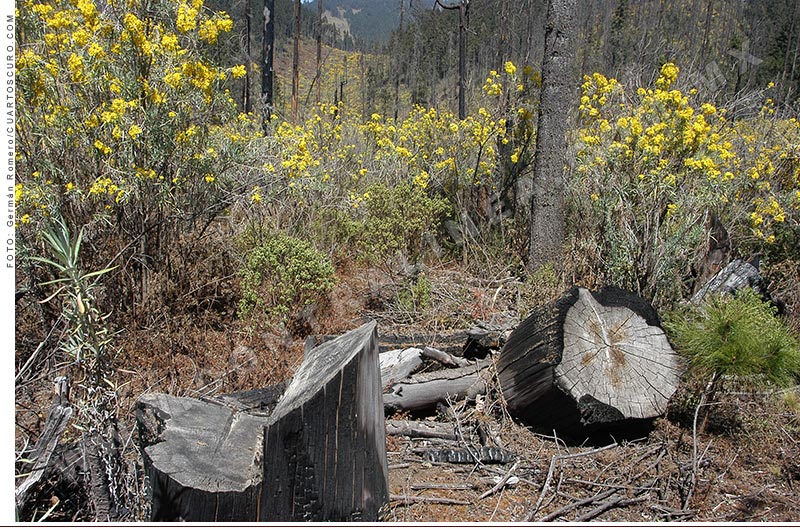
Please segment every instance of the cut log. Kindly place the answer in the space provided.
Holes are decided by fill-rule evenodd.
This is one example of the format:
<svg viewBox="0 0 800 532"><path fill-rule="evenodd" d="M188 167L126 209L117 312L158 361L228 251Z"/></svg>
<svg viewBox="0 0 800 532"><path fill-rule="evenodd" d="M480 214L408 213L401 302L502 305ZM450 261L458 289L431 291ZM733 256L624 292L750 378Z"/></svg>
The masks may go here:
<svg viewBox="0 0 800 532"><path fill-rule="evenodd" d="M660 326L657 314L649 304L635 294L614 288L593 292L583 288L574 287L554 303L539 307L512 333L500 354L497 366L500 386L510 412L523 421L549 432L555 429L561 434L581 437L614 429L623 432L664 413L669 399L677 387L680 373L679 360Z"/></svg>
<svg viewBox="0 0 800 532"><path fill-rule="evenodd" d="M270 418L265 437L264 452L264 484L261 502L261 519L273 521L376 521L382 508L389 503L386 439L382 406L376 325L374 321L322 345L311 351Z"/></svg>
<svg viewBox="0 0 800 532"><path fill-rule="evenodd" d="M385 390L395 383L409 376L422 365L421 350L416 348L407 348L405 349L393 350L380 354L380 368L382 388Z"/></svg>
<svg viewBox="0 0 800 532"><path fill-rule="evenodd" d="M140 438L151 488L153 520L211 521L291 521L376 520L380 509L388 504L387 467L375 325L374 321L312 350L276 405L277 387L219 397L212 402L159 394L143 396L136 407Z"/></svg>
<svg viewBox="0 0 800 532"><path fill-rule="evenodd" d="M208 403L197 399L157 394L140 397L137 407L137 418L145 465L149 477L152 501L150 518L154 521L252 521L256 518L263 473L261 465L263 452L263 434L267 418L240 412L225 406Z"/></svg>
<svg viewBox="0 0 800 532"><path fill-rule="evenodd" d="M444 403L449 399L456 401L465 398L473 399L479 394L485 393L486 383L489 379L489 375L484 373L490 364L490 360L483 360L468 366L424 373L414 375L394 384L383 396L384 407L387 412L404 411L417 411L435 408L437 403Z"/></svg>

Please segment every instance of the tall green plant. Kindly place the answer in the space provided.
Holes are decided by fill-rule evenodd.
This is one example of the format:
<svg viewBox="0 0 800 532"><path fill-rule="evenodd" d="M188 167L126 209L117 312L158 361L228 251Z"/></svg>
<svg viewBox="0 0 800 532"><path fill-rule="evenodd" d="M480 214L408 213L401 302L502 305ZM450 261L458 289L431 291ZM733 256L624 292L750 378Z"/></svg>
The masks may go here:
<svg viewBox="0 0 800 532"><path fill-rule="evenodd" d="M114 267L88 273L83 272L80 265L79 257L83 236L82 228L73 240L65 221L55 218L50 228L42 232L43 239L51 250L53 260L43 257L32 257L37 261L55 267L58 277L41 285L58 285L57 290L42 303L47 302L57 297L63 298L62 313L70 325L70 331L62 346L64 352L74 358L79 365L91 368L97 380L102 379L110 361L107 354L108 346L113 336L105 322L109 316L101 314L95 305L94 293L97 279L102 275L114 269Z"/></svg>

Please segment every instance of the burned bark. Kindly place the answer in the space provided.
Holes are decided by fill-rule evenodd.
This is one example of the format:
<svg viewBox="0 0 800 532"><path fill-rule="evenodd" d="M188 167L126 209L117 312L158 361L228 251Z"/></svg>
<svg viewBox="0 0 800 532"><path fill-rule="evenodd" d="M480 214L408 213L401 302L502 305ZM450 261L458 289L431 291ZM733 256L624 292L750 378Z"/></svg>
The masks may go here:
<svg viewBox="0 0 800 532"><path fill-rule="evenodd" d="M584 436L612 430L623 430L663 414L679 380L678 359L660 326L657 315L650 305L634 294L617 289L607 288L599 292L574 287L558 300L535 310L511 335L500 355L497 366L501 389L510 411L524 422L568 435Z"/></svg>
<svg viewBox="0 0 800 532"><path fill-rule="evenodd" d="M374 321L312 350L278 402L279 387L222 396L212 402L160 394L144 396L139 401L137 413L141 443L151 487L153 520L211 521L300 521L377 520L379 511L388 501L384 418L380 400L381 388L378 365L376 327Z"/></svg>

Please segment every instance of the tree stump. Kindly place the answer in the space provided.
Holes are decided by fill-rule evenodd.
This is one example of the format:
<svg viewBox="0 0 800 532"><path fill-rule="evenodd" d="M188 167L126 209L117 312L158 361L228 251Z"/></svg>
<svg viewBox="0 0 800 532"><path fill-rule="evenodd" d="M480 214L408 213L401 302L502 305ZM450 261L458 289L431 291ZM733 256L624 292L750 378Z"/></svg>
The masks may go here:
<svg viewBox="0 0 800 532"><path fill-rule="evenodd" d="M143 396L137 405L140 439L152 490L152 520L214 521L290 521L377 520L381 508L388 503L387 466L380 375L378 367L376 326L374 321L311 350L280 399L276 401L282 387L228 395L212 402L160 394Z"/></svg>
<svg viewBox="0 0 800 532"><path fill-rule="evenodd" d="M584 288L574 287L557 301L537 308L510 336L501 352L497 365L500 386L510 411L524 422L569 436L581 437L630 428L664 413L669 399L677 388L680 372L678 358L669 343L653 308L636 294L613 288L592 292Z"/></svg>
<svg viewBox="0 0 800 532"><path fill-rule="evenodd" d="M388 468L385 446L386 442L376 326L374 321L324 344L310 352L270 418L266 431L264 449L264 481L260 520L279 521L376 521L382 508L389 503L388 488Z"/></svg>

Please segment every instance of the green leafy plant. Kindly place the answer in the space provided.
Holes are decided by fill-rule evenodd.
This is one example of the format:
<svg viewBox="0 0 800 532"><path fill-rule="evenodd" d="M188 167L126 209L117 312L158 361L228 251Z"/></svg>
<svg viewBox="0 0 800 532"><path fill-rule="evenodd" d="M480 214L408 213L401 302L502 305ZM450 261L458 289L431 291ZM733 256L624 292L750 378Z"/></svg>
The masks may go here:
<svg viewBox="0 0 800 532"><path fill-rule="evenodd" d="M110 362L107 355L107 348L113 335L104 323L109 315L101 315L95 304L94 292L97 278L115 268L107 268L84 274L80 266L79 255L83 238L83 230L73 239L65 222L60 219L54 219L49 229L43 231L42 236L53 256L53 260L42 257L33 257L33 260L56 267L58 277L41 285L60 285L55 292L41 303L45 303L59 296L64 298L63 314L70 325L70 331L62 345L64 352L73 357L81 366L88 365L97 380L101 379Z"/></svg>
<svg viewBox="0 0 800 532"><path fill-rule="evenodd" d="M242 297L239 303L239 316L244 319L260 315L264 315L271 319L285 320L304 307L325 297L333 287L335 283L334 269L330 260L316 249L307 241L282 234L269 235L260 243L247 252L244 265L238 272L241 279Z"/></svg>
<svg viewBox="0 0 800 532"><path fill-rule="evenodd" d="M737 377L758 377L768 383L779 385L789 385L800 373L800 343L772 306L751 289L741 290L735 297L714 296L698 306L691 306L670 314L665 321L665 327L679 351L687 357L689 370L715 381L725 375Z"/></svg>
<svg viewBox="0 0 800 532"><path fill-rule="evenodd" d="M423 272L416 279L412 280L403 286L398 292L396 296L396 301L399 308L405 312L412 313L421 311L429 307L431 303L431 296L432 286L430 281Z"/></svg>
<svg viewBox="0 0 800 532"><path fill-rule="evenodd" d="M359 231L360 235L358 241L368 257L373 260L386 261L401 253L415 262L422 254L425 235L435 231L444 216L449 213L450 207L447 201L443 197L429 195L420 187L410 182L405 182L393 187L389 187L381 183L370 185L362 197L366 213Z"/></svg>

